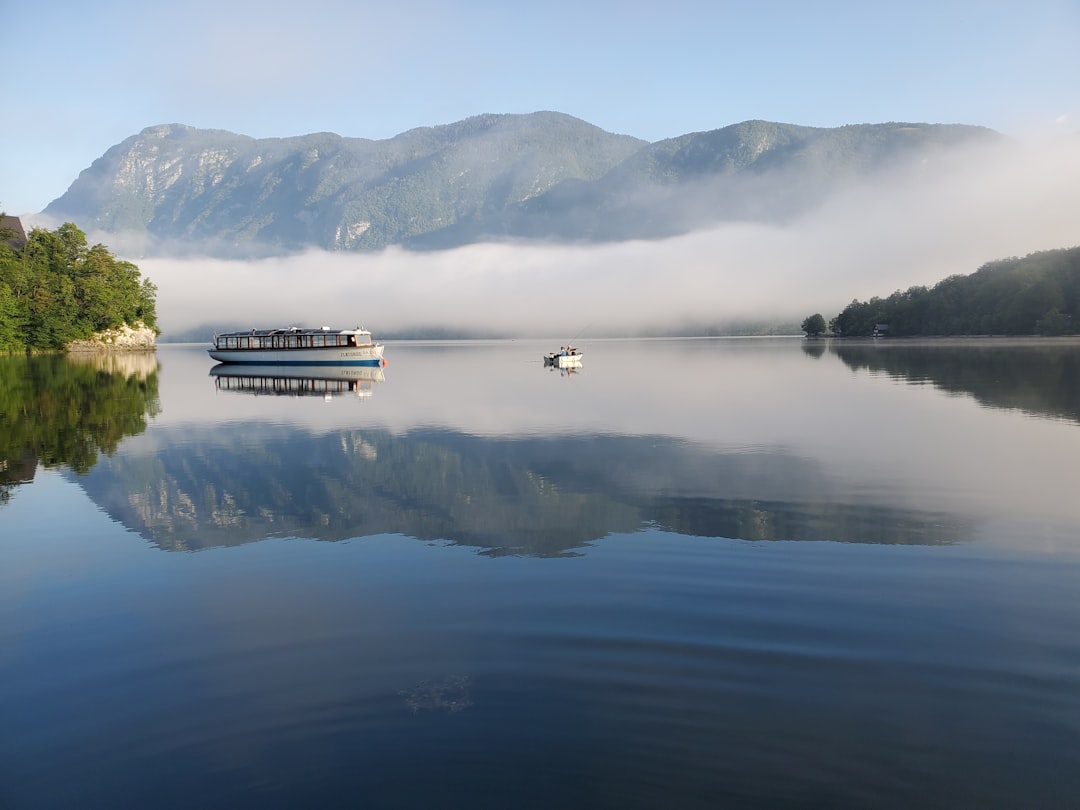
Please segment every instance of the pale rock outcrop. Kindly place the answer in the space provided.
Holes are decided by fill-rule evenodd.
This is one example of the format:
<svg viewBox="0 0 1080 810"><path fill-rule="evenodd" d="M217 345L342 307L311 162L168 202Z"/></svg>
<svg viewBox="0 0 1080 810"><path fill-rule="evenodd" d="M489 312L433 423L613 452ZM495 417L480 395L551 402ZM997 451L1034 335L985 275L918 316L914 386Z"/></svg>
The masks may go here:
<svg viewBox="0 0 1080 810"><path fill-rule="evenodd" d="M156 351L156 332L139 321L134 327L125 324L119 328L107 330L97 333L89 340L83 341L74 341L67 346L68 352L146 351Z"/></svg>

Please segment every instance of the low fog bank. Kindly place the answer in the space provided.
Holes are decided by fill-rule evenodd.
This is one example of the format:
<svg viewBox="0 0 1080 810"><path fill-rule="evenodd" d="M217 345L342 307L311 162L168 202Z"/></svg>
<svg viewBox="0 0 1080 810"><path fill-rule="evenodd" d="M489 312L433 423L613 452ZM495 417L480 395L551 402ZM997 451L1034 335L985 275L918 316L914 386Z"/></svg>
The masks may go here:
<svg viewBox="0 0 1080 810"><path fill-rule="evenodd" d="M815 311L830 319L855 297L862 300L917 285L932 285L950 275L971 273L987 261L1080 244L1080 141L1052 145L970 152L961 159L897 172L852 186L788 225L728 224L676 238L591 245L483 244L428 254L392 249L373 254L311 253L246 261L181 258L135 259L142 273L158 286L158 316L164 339L206 339L213 330L294 325L365 326L379 336L394 334L548 337L585 335L591 337L691 332L748 323L796 323Z"/></svg>

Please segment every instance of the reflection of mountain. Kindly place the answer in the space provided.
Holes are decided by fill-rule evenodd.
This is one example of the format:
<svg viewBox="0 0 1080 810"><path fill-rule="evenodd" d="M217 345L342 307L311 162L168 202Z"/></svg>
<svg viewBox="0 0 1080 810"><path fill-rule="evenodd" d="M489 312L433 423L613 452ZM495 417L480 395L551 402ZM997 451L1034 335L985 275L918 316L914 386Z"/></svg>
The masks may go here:
<svg viewBox="0 0 1080 810"><path fill-rule="evenodd" d="M153 354L141 353L136 355L104 354L71 358L62 355L22 356L0 356L0 504L8 497L10 487L32 479L38 461L48 466L66 466L83 473L95 465L99 453L113 454L123 438L143 432L148 418L158 413L157 362Z"/></svg>
<svg viewBox="0 0 1080 810"><path fill-rule="evenodd" d="M686 534L753 539L818 539L857 542L938 544L968 539L971 530L946 515L913 512L907 507L847 502L830 491L829 479L811 462L781 454L723 454L663 437L482 438L431 430L402 435L380 430L348 430L319 436L280 426L251 425L211 431L143 456L117 455L78 480L90 496L118 521L164 548L181 550L292 536L330 540L389 533L480 547L491 554L559 555L612 533L632 532L651 525ZM768 502L754 495L769 492Z"/></svg>
<svg viewBox="0 0 1080 810"><path fill-rule="evenodd" d="M384 369L379 367L345 366L279 366L218 364L209 371L214 378L217 390L258 395L287 396L316 396L329 397L346 394L366 399L372 395L375 383L384 382Z"/></svg>
<svg viewBox="0 0 1080 810"><path fill-rule="evenodd" d="M844 363L855 370L862 368L883 372L896 378L914 382L929 382L947 392L970 394L981 404L991 407L1020 410L1037 415L1050 416L1080 422L1080 391L1074 383L1080 376L1080 343L1072 340L1009 340L985 339L919 342L896 339L872 343L832 341L831 348Z"/></svg>

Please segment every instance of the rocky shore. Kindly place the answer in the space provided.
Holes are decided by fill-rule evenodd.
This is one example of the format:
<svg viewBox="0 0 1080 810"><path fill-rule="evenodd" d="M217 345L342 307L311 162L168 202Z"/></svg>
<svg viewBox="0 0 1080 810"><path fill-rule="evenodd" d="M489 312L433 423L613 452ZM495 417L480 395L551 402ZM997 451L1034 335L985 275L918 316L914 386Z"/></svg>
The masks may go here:
<svg viewBox="0 0 1080 810"><path fill-rule="evenodd" d="M66 347L69 353L128 351L156 351L156 331L138 322L134 327L124 325L116 329L112 329L97 333L89 340L72 342Z"/></svg>

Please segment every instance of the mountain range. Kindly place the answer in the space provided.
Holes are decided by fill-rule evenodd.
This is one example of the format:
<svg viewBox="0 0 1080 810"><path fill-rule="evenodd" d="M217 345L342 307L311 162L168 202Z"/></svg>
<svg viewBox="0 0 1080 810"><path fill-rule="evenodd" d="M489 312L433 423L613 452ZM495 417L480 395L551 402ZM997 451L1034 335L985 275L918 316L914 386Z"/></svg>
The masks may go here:
<svg viewBox="0 0 1080 810"><path fill-rule="evenodd" d="M555 111L526 114L480 115L447 125L413 129L385 140L342 137L332 133L258 139L225 131L170 124L150 127L107 150L43 211L50 220L73 222L86 231L140 236L157 249L227 256L271 255L313 248L340 251L374 250L394 245L412 249L443 249L482 241L515 239L584 242L667 237L730 221L784 222L805 212L848 183L908 165L924 172L955 148L1004 142L1006 137L986 128L964 125L889 123L820 128L754 120L650 143L627 135L612 134L582 120Z"/></svg>

